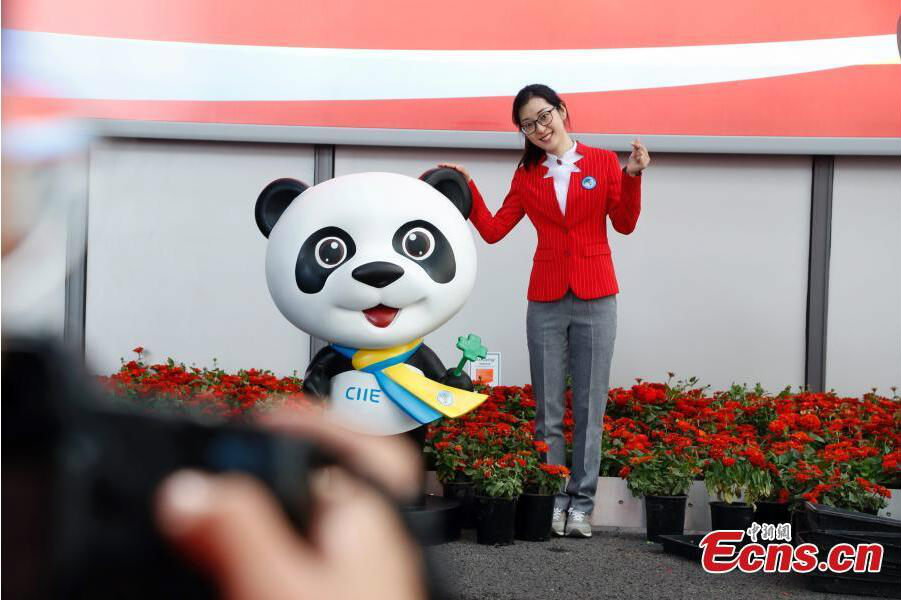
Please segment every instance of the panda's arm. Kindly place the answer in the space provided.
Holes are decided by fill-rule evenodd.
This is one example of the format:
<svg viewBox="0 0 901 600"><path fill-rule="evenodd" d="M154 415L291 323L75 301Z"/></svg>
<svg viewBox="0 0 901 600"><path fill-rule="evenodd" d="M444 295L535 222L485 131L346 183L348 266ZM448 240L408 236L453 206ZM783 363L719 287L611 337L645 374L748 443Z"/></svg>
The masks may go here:
<svg viewBox="0 0 901 600"><path fill-rule="evenodd" d="M304 392L321 398L327 398L330 394L331 380L340 373L353 370L350 359L340 354L327 345L315 355L307 369L305 374L302 388Z"/></svg>
<svg viewBox="0 0 901 600"><path fill-rule="evenodd" d="M453 369L446 369L441 361L431 348L423 343L418 350L407 361L407 363L419 369L429 378L449 386L469 391L474 389L471 379L467 376L465 372L458 376L453 375Z"/></svg>
<svg viewBox="0 0 901 600"><path fill-rule="evenodd" d="M427 378L438 380L445 375L445 367L433 350L423 343L419 348L406 362L422 371Z"/></svg>

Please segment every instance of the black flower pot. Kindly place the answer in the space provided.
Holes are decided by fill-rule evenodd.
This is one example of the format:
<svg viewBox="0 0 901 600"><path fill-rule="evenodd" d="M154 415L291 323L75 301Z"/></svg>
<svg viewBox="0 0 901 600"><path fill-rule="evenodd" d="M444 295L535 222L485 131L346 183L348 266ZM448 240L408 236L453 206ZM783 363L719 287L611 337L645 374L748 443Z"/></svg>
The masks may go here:
<svg viewBox="0 0 901 600"><path fill-rule="evenodd" d="M470 480L461 482L448 482L443 484L443 494L444 498L460 501L460 507L457 512L459 525L462 528L471 528L475 527L475 523L473 503L473 483Z"/></svg>
<svg viewBox="0 0 901 600"><path fill-rule="evenodd" d="M533 541L546 541L550 538L551 526L553 517L554 495L548 495L528 493L521 495L517 501L515 521L515 538L520 540Z"/></svg>
<svg viewBox="0 0 901 600"><path fill-rule="evenodd" d="M649 495L644 497L647 529L647 539L653 542L662 543L661 535L682 535L684 531L685 515L687 495L673 496L661 496Z"/></svg>
<svg viewBox="0 0 901 600"><path fill-rule="evenodd" d="M745 530L750 526L754 519L754 511L750 505L742 502L734 503L729 503L717 501L709 502L711 514L711 526L712 530Z"/></svg>
<svg viewBox="0 0 901 600"><path fill-rule="evenodd" d="M789 504L770 501L757 501L754 513L754 521L761 524L770 524L777 525L783 523L789 523L791 519Z"/></svg>
<svg viewBox="0 0 901 600"><path fill-rule="evenodd" d="M513 544L517 499L496 498L481 496L475 496L476 538L478 544L489 545L506 545Z"/></svg>

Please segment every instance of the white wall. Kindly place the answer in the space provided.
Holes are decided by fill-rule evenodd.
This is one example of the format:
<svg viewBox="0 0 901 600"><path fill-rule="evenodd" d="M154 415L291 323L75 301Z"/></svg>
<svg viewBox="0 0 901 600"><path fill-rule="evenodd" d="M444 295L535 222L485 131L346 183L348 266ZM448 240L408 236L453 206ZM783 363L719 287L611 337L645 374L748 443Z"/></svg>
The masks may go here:
<svg viewBox="0 0 901 600"><path fill-rule="evenodd" d="M759 383L771 391L803 383L810 202L811 160L805 157L777 157L690 155L656 155L644 177L642 214L635 232L626 237L612 231L610 239L621 291L618 301L619 325L612 377L614 385L629 385L636 376L660 382L669 370L680 376L697 376L715 389L724 389L734 382Z"/></svg>
<svg viewBox="0 0 901 600"><path fill-rule="evenodd" d="M133 346L146 347L149 361L163 361L168 355L187 364L211 365L214 357L225 370L254 367L269 368L280 374L303 373L309 359L309 338L282 318L269 297L264 268L266 241L254 222L254 206L258 193L273 179L287 176L313 182L313 147L305 146L120 140L97 143L91 151L86 309L86 354L93 371L106 374L118 369L121 357L130 358Z"/></svg>
<svg viewBox="0 0 901 600"><path fill-rule="evenodd" d="M661 381L668 370L684 376L696 375L719 389L736 381L759 382L772 389L803 383L807 258L811 162L809 158L729 156L656 155L643 183L643 212L636 232L623 237L608 227L620 285L618 334L611 385L630 385L637 376ZM526 218L507 238L493 246L486 245L474 231L480 268L474 293L461 312L427 341L447 364L456 361L459 353L452 348L458 334L477 332L490 350L502 352L504 384L522 384L530 381L525 333L526 291L535 243L534 229ZM517 152L463 150L339 147L336 153L336 175L371 170L387 170L417 176L441 160L467 165L492 212L500 208L518 158Z"/></svg>
<svg viewBox="0 0 901 600"><path fill-rule="evenodd" d="M842 394L859 395L873 387L890 396L890 386L901 387L901 161L897 158L836 158L833 197L826 368L826 386Z"/></svg>

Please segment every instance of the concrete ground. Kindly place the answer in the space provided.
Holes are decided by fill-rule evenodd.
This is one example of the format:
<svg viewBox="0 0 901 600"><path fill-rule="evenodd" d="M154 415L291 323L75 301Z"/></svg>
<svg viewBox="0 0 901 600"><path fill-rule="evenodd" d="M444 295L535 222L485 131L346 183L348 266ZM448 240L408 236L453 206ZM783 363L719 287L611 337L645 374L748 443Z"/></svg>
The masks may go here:
<svg viewBox="0 0 901 600"><path fill-rule="evenodd" d="M649 600L701 600L711 598L730 600L834 600L864 597L819 593L808 590L803 576L792 574L745 574L738 572L721 575L706 574L700 565L687 559L664 553L661 545L646 542L643 534L608 528L595 531L591 539L555 538L548 542L516 542L513 546L494 547L477 545L474 530L464 530L463 538L456 542L430 548L428 552L447 597L454 600L517 600L566 598L575 600L639 598Z"/></svg>

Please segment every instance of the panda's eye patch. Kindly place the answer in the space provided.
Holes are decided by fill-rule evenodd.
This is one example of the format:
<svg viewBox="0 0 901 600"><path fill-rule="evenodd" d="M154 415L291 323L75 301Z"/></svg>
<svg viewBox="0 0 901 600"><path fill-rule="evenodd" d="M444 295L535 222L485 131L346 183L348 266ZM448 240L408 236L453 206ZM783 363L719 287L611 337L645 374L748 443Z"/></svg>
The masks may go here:
<svg viewBox="0 0 901 600"><path fill-rule="evenodd" d="M398 254L412 260L421 267L432 280L441 284L448 283L455 277L456 266L453 248L443 233L433 224L424 220L414 220L406 223L397 229L392 240L393 247Z"/></svg>
<svg viewBox="0 0 901 600"><path fill-rule="evenodd" d="M424 260L430 256L435 248L435 243L433 235L423 227L414 227L403 235L402 247L404 252L409 258L419 261Z"/></svg>
<svg viewBox="0 0 901 600"><path fill-rule="evenodd" d="M330 236L319 241L316 246L314 254L319 265L325 268L330 269L334 268L341 264L347 255L347 246L343 240L334 236Z"/></svg>
<svg viewBox="0 0 901 600"><path fill-rule="evenodd" d="M295 269L295 279L298 287L302 292L310 294L317 293L322 290L328 277L340 266L344 264L354 256L356 249L354 241L349 234L339 227L330 226L318 230L309 236L303 243L298 253Z"/></svg>

